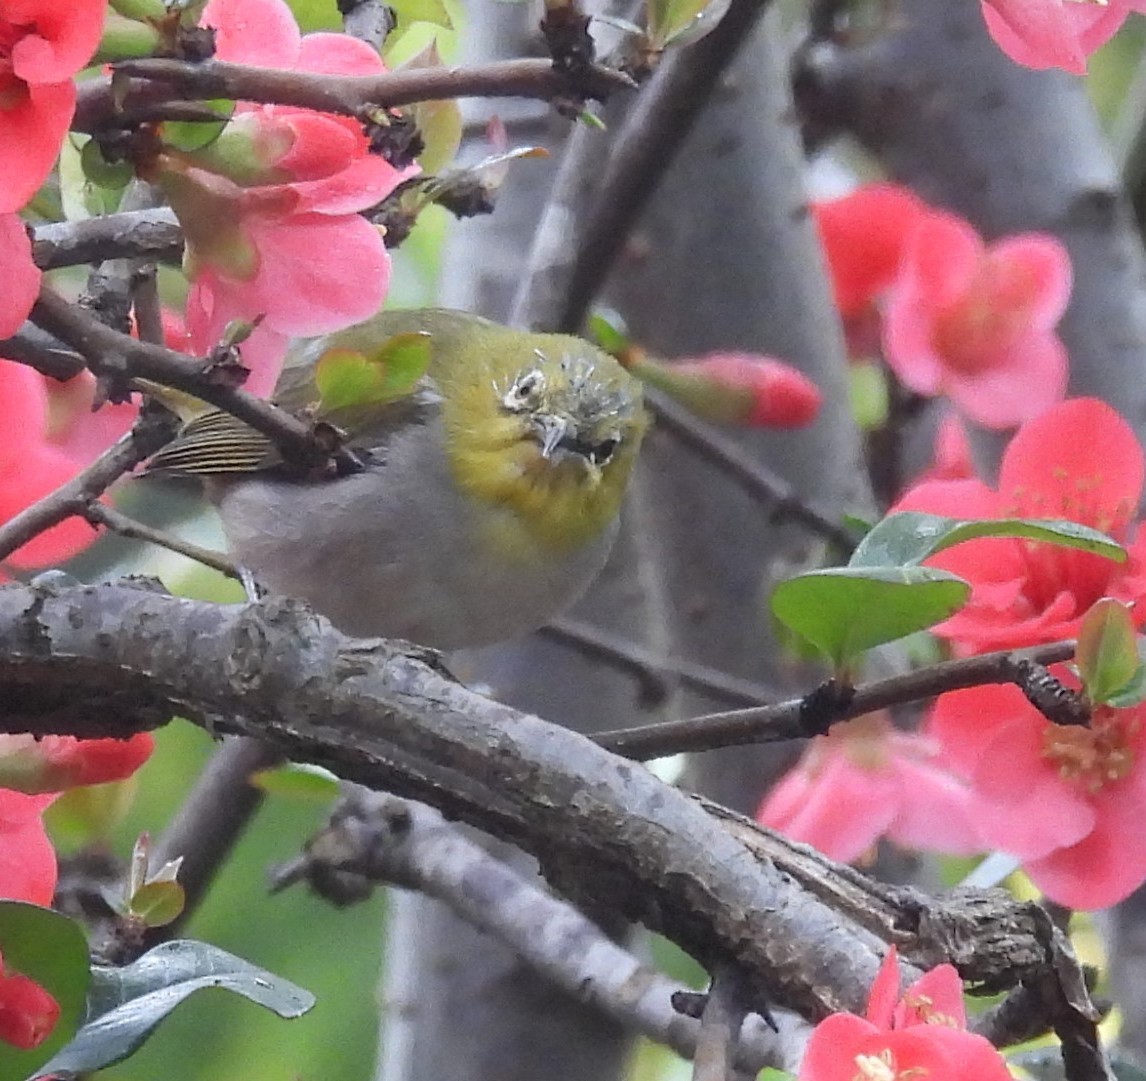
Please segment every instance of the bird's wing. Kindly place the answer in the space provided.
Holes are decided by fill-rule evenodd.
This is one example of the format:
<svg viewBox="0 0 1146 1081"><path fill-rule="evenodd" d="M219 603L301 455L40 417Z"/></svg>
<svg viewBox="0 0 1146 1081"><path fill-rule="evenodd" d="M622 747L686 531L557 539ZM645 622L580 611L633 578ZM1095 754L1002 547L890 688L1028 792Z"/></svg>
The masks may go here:
<svg viewBox="0 0 1146 1081"><path fill-rule="evenodd" d="M282 458L271 439L221 410L211 410L189 421L175 438L149 460L144 471L145 475L202 476L224 474L246 474L273 468L282 463Z"/></svg>

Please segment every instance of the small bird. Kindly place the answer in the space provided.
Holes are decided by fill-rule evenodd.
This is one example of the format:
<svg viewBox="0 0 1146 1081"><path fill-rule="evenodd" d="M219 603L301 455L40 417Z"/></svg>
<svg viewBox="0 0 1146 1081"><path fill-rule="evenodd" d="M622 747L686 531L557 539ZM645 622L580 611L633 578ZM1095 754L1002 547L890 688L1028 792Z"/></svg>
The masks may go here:
<svg viewBox="0 0 1146 1081"><path fill-rule="evenodd" d="M427 309L387 312L332 335L301 342L291 350L272 400L294 413L339 428L364 469L341 476L306 476L286 465L266 437L217 409L203 412L149 462L147 473L202 477L220 514L232 555L270 590L304 599L349 635L400 637L445 651L506 640L534 630L579 596L603 566L617 530L619 510L647 423L639 382L608 355L576 337L515 331L464 312ZM351 385L358 373L353 365L387 351L389 342L426 350L424 373L396 399L330 390L344 361Z"/></svg>

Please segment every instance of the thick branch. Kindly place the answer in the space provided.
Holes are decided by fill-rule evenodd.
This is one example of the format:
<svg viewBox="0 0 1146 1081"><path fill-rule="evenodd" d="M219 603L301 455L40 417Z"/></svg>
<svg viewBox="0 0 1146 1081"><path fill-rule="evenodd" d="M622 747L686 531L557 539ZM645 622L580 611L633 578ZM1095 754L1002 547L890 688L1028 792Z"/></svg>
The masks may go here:
<svg viewBox="0 0 1146 1081"><path fill-rule="evenodd" d="M914 964L952 960L966 978L1002 988L1028 976L1052 974L1079 1025L1091 1024L1093 1009L1065 941L1038 907L1016 903L1001 891L966 891L942 903L914 891L889 889L766 832L733 812L687 797L580 736L466 691L434 668L435 655L384 642L349 640L295 601L224 607L168 596L145 584L62 588L10 586L0 592L0 720L6 730L118 736L162 724L173 711L217 731L262 737L292 758L320 762L353 780L427 802L443 811L519 844L540 858L545 875L560 888L607 898L618 913L666 933L707 966L733 962L773 1001L815 1018L838 1008L861 1009L885 941L895 941Z"/></svg>
<svg viewBox="0 0 1146 1081"><path fill-rule="evenodd" d="M153 208L99 216L79 221L40 224L33 229L33 257L36 265L45 270L78 264L98 262L106 259L139 257L166 260L179 260L183 249L183 235L173 212L167 208Z"/></svg>

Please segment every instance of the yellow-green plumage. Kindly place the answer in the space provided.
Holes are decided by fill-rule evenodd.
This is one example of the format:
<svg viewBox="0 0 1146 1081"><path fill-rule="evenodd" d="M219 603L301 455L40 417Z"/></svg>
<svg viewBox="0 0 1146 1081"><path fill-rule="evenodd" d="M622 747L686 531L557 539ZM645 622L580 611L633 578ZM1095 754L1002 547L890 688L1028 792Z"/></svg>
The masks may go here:
<svg viewBox="0 0 1146 1081"><path fill-rule="evenodd" d="M350 446L366 453L364 474L325 480L289 476L268 441L233 419L213 412L191 422L180 437L153 460L151 471L207 476L236 556L275 590L304 597L351 633L404 636L446 649L507 638L537 626L580 592L603 563L646 423L638 383L611 358L576 337L516 332L462 312L421 310L387 313L323 339L300 343L289 358L274 399L290 410L330 422L348 432ZM353 406L322 413L313 375L315 362L330 348L368 352L387 339L411 332L429 334L430 356L426 374L409 397L383 405Z"/></svg>

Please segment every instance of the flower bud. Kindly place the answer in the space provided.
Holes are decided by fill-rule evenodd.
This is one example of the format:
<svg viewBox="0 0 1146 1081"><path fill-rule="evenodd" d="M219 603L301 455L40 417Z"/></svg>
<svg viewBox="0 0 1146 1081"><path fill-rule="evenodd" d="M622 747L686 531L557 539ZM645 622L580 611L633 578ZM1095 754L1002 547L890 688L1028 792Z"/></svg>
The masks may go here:
<svg viewBox="0 0 1146 1081"><path fill-rule="evenodd" d="M639 358L630 366L633 373L651 385L658 387L707 420L725 424L756 427L793 428L806 426L814 421L823 398L816 384L792 366L782 361L757 354L718 352L695 359L664 363L647 358Z"/></svg>

